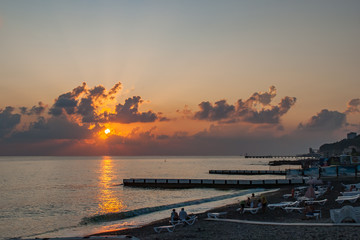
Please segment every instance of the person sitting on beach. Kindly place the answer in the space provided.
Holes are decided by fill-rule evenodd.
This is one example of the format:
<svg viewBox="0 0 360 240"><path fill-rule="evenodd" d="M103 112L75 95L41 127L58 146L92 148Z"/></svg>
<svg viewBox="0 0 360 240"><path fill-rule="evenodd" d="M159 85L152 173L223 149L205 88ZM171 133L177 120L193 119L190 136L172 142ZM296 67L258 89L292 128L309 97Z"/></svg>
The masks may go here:
<svg viewBox="0 0 360 240"><path fill-rule="evenodd" d="M181 212L180 210L179 215L180 220L183 220L181 221L186 220L188 219L188 215L186 211L185 212L184 208L181 208Z"/></svg>
<svg viewBox="0 0 360 240"><path fill-rule="evenodd" d="M315 211L314 207L311 205L307 205L307 203L304 210L305 218L305 219L309 219L308 218L307 216L311 216L314 215L314 211Z"/></svg>
<svg viewBox="0 0 360 240"><path fill-rule="evenodd" d="M266 210L267 204L267 200L265 196L261 196L262 209L264 213Z"/></svg>
<svg viewBox="0 0 360 240"><path fill-rule="evenodd" d="M244 201L243 199L240 203L241 208L240 209L240 213L243 213L246 203L245 199Z"/></svg>
<svg viewBox="0 0 360 240"><path fill-rule="evenodd" d="M250 207L251 203L250 197L248 197L246 202L246 206L249 207Z"/></svg>
<svg viewBox="0 0 360 240"><path fill-rule="evenodd" d="M261 199L258 199L257 207L260 208L262 208L262 204Z"/></svg>
<svg viewBox="0 0 360 240"><path fill-rule="evenodd" d="M175 222L179 220L179 216L175 209L173 209L171 213L171 222Z"/></svg>

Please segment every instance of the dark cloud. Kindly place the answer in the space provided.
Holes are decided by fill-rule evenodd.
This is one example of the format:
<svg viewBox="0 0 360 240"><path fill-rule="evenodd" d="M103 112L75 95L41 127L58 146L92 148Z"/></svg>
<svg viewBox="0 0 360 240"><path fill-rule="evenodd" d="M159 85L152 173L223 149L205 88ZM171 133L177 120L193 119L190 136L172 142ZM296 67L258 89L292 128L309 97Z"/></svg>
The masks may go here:
<svg viewBox="0 0 360 240"><path fill-rule="evenodd" d="M346 111L344 112L347 113L356 113L360 112L359 108L360 104L360 100L358 97L357 99L353 99L348 102Z"/></svg>
<svg viewBox="0 0 360 240"><path fill-rule="evenodd" d="M104 116L108 120L106 121L123 123L144 122L153 122L157 120L159 116L155 113L151 111L143 112L139 112L138 108L139 106L143 101L140 96L134 96L131 98L126 99L124 104L120 104L116 105L115 112L115 114L108 114Z"/></svg>
<svg viewBox="0 0 360 240"><path fill-rule="evenodd" d="M311 117L308 122L304 124L302 123L299 124L298 129L302 130L315 131L333 131L341 128L347 124L346 118L346 114L338 112L339 111L330 111L324 108L321 112L316 115Z"/></svg>
<svg viewBox="0 0 360 240"><path fill-rule="evenodd" d="M220 100L213 105L209 102L203 102L199 104L199 106L201 110L200 111L195 113L194 118L196 119L203 120L216 121L229 118L234 113L235 107L226 103L226 100Z"/></svg>
<svg viewBox="0 0 360 240"><path fill-rule="evenodd" d="M47 106L45 105L41 102L40 103L39 101L38 106L34 106L30 109L28 111L27 107L21 107L19 108L21 112L21 114L26 115L41 115L45 110Z"/></svg>
<svg viewBox="0 0 360 240"><path fill-rule="evenodd" d="M143 122L153 122L157 120L162 121L169 121L168 118L162 116L161 112L157 114L152 111L143 112L139 112L139 105L144 101L138 96L126 99L124 104L117 104L113 113L106 112L102 113L98 113L101 106L109 100L113 100L115 95L121 88L121 84L120 82L116 84L107 92L105 88L100 85L90 89L86 89L86 83L74 89L73 91L60 95L51 108L49 113L54 116L59 116L65 113L71 115L75 114L81 117L83 123L93 123L116 122L124 123Z"/></svg>
<svg viewBox="0 0 360 240"><path fill-rule="evenodd" d="M16 126L16 125L20 123L21 117L21 115L19 114L13 114L14 108L10 106L8 106L3 110L4 109L0 109L0 136L1 138L5 136L11 132Z"/></svg>
<svg viewBox="0 0 360 240"><path fill-rule="evenodd" d="M252 100L250 106L248 101L244 103L240 100L238 101L237 108L237 112L243 121L253 123L265 123L276 124L280 123L280 117L287 113L290 109L296 102L296 98L286 96L286 97L282 99L280 103L276 106L268 106L268 108L262 108L260 111L251 105L256 103ZM267 105L271 104L269 102Z"/></svg>
<svg viewBox="0 0 360 240"><path fill-rule="evenodd" d="M224 100L218 101L213 105L209 102L203 102L199 104L200 110L194 114L194 119L213 121L220 121L228 123L233 123L241 121L258 124L264 123L267 124L279 124L281 116L287 113L296 102L296 98L287 96L282 99L278 105L271 105L272 100L276 97L276 88L272 85L268 92L259 92L255 93L248 99L244 101L241 99L238 100L236 106L230 105Z"/></svg>
<svg viewBox="0 0 360 240"><path fill-rule="evenodd" d="M67 114L73 114L76 112L76 108L78 104L78 99L81 94L86 92L86 84L85 81L82 85L75 88L70 92L68 92L59 96L55 101L54 105L50 108L49 113L50 115L57 116L62 115L64 110Z"/></svg>
<svg viewBox="0 0 360 240"><path fill-rule="evenodd" d="M91 131L85 126L81 126L76 123L71 121L64 116L54 117L47 119L43 117L39 117L37 121L31 123L27 131L22 131L14 132L8 140L11 141L16 141L20 142L25 141L40 141L44 140L65 139L85 139L91 137Z"/></svg>

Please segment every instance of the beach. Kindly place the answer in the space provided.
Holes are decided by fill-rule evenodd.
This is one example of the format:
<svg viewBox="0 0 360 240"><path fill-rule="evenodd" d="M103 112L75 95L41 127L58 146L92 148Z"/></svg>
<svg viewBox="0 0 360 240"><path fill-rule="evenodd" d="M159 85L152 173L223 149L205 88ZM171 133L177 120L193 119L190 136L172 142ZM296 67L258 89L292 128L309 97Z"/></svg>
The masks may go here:
<svg viewBox="0 0 360 240"><path fill-rule="evenodd" d="M241 214L235 210L241 207L239 203L232 204L218 208L213 209L208 212L228 212L219 220L209 220L206 212L197 215L198 221L192 225L176 226L174 232L170 232L164 231L160 233L156 233L153 228L158 226L169 225L169 218L153 222L139 228L120 230L95 234L98 236L121 235L129 235L134 236L140 239L360 239L359 226L329 226L332 222L330 218L330 209L338 209L345 205L360 206L360 202L350 203L347 202L340 204L334 201L343 189L340 181L332 182L333 189L322 196L318 199L329 199L324 206L315 204L314 209L321 210L322 216L320 219L304 219L305 215L296 211L288 213L282 209L276 209L272 210L268 209L264 212L261 211L256 214L247 213ZM283 195L291 192L292 187L288 186L280 189L278 191L264 194L269 203L278 203L284 201ZM238 222L242 220L257 222L275 223L268 225ZM347 183L353 183L353 181L347 181ZM284 225L289 223L295 225ZM287 199L290 201L295 199Z"/></svg>

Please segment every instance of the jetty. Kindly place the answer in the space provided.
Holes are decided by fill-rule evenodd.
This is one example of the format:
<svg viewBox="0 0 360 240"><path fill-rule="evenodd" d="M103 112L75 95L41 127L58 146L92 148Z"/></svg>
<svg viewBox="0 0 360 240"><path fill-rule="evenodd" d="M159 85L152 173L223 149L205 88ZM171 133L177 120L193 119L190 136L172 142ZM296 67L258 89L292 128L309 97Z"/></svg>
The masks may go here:
<svg viewBox="0 0 360 240"><path fill-rule="evenodd" d="M278 170L209 170L209 174L222 174L239 175L286 175L286 171Z"/></svg>
<svg viewBox="0 0 360 240"><path fill-rule="evenodd" d="M305 156L299 155L246 155L243 157L248 158L273 158L290 159L317 159L318 157L319 156L315 156L303 155Z"/></svg>
<svg viewBox="0 0 360 240"><path fill-rule="evenodd" d="M129 179L123 179L123 185L131 187L142 187L146 188L150 187L161 188L223 188L238 188L242 189L251 188L278 188L284 186L305 184L305 180L303 178L289 179L278 179L256 180L246 180L212 179L153 179L149 178L145 179L131 178Z"/></svg>

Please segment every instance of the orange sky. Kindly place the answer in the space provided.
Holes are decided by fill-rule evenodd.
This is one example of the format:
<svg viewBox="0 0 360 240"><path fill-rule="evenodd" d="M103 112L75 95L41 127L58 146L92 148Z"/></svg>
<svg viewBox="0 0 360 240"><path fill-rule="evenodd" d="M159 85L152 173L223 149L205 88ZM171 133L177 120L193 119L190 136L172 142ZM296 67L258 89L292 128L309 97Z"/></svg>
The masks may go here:
<svg viewBox="0 0 360 240"><path fill-rule="evenodd" d="M310 147L317 148L323 143L341 140L350 131L360 132L359 101L360 5L357 1L307 1L297 2L271 1L182 1L178 2L58 1L36 1L0 1L0 130L1 154L42 155L225 155L252 153L304 153ZM112 129L108 135L103 134L106 128Z"/></svg>

